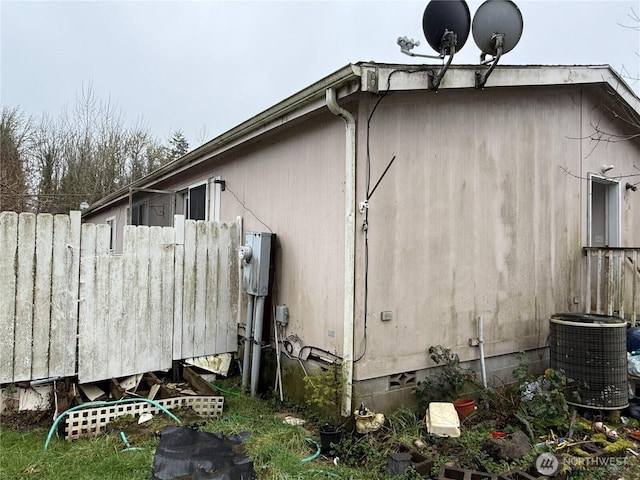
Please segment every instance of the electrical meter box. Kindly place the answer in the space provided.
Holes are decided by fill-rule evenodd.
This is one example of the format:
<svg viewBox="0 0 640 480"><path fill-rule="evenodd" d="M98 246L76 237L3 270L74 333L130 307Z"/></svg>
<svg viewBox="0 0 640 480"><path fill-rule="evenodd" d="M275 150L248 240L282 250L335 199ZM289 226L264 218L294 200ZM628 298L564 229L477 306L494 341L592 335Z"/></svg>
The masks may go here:
<svg viewBox="0 0 640 480"><path fill-rule="evenodd" d="M249 294L257 296L267 296L269 291L269 280L272 257L272 252L275 241L275 234L271 233L257 232L248 232L245 236L245 244L239 250L239 256L242 261L243 267L243 288Z"/></svg>

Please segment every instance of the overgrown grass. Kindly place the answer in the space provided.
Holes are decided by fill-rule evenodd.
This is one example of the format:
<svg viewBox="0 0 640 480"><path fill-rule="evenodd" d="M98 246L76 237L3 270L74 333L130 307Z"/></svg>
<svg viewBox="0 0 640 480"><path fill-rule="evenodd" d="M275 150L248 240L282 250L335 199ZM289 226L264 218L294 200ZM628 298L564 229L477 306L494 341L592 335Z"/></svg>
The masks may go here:
<svg viewBox="0 0 640 480"><path fill-rule="evenodd" d="M129 479L133 480L142 479L149 480L155 442L148 442L145 450L122 452L124 445L114 437L107 436L73 442L53 441L47 450L43 450L47 434L45 430L31 432L17 432L3 426L0 430L0 479L5 480L38 479L65 480L72 478L76 480L91 480L95 479L114 480Z"/></svg>
<svg viewBox="0 0 640 480"><path fill-rule="evenodd" d="M145 449L124 451L125 446L119 436L106 434L98 437L70 442L54 437L45 451L44 447L48 431L43 428L21 432L2 424L0 431L0 480L38 479L65 480L72 478L76 480L150 479L154 454L159 438L153 435L146 438L143 443L132 443L132 447ZM358 480L387 478L387 475L376 473L383 465L371 465L365 469L352 467L342 464L335 465L332 458L321 455L311 461L302 462L317 453L318 445L307 438L319 442L314 423L303 426L292 426L283 422L283 405L274 401L243 396L225 395L225 411L221 417L207 422L200 430L229 435L244 432L251 433L244 445L252 459L259 479L300 479L341 478Z"/></svg>
<svg viewBox="0 0 640 480"><path fill-rule="evenodd" d="M478 411L465 422L461 438L439 439L428 436L418 416L410 409L402 408L389 415L382 430L365 435L358 435L350 428L346 428L342 443L335 449L339 460L334 465L334 457L321 455L311 461L302 461L316 454L318 442L317 427L324 419L302 411L296 406L283 404L273 399L259 399L241 395L225 394L225 411L219 418L208 421L201 430L229 435L249 431L245 446L253 461L258 479L318 479L337 478L357 480L381 480L390 478L386 465L387 457L401 446L413 448L416 439L423 440L424 446L416 448L436 462L431 477L436 478L439 467L449 461L467 469L481 467L493 473L502 473L514 468L525 470L532 465L533 455L513 464L492 460L481 448L484 439L497 428L511 431L495 414L485 415ZM47 429L19 431L3 425L0 429L0 480L43 479L57 480L150 479L154 454L159 438L154 435L129 438L133 446L142 449L126 451L124 443L117 434L68 442L58 438L52 440L48 449L44 451ZM626 457L629 462L615 471L605 468L586 472L572 471L565 478L574 480L632 478L640 478L640 464L634 457ZM292 426L282 422L285 412L309 420L304 426ZM405 480L421 478L410 469L403 475L395 478ZM228 390L234 390L233 383L221 385Z"/></svg>

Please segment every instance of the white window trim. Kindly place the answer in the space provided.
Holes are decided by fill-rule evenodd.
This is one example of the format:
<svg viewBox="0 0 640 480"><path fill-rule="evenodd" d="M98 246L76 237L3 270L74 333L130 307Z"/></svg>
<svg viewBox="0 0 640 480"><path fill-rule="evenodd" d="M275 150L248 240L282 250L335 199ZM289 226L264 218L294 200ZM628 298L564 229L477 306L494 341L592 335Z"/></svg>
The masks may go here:
<svg viewBox="0 0 640 480"><path fill-rule="evenodd" d="M615 202L608 201L608 209L607 214L609 219L607 228L610 236L607 240L608 245L612 247L616 247L620 246L622 229L621 224L622 201L621 184L619 180L606 177L592 173L588 173L588 193L587 216L587 242L588 246L593 246L592 243L592 198L593 190L592 186L594 182L602 184L615 185ZM615 229L611 229L612 219L615 219Z"/></svg>
<svg viewBox="0 0 640 480"><path fill-rule="evenodd" d="M220 221L220 212L221 190L221 183L215 183L216 180L221 180L221 176L216 176L209 179L209 186L207 190L207 196L211 198L208 203L208 219L215 221Z"/></svg>

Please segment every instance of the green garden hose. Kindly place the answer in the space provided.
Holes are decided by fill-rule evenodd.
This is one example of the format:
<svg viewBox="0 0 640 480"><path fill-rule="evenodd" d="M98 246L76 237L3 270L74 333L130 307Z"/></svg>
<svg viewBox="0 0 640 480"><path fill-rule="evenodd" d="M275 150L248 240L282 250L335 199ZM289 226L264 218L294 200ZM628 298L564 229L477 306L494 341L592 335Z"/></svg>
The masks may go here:
<svg viewBox="0 0 640 480"><path fill-rule="evenodd" d="M155 401L143 398L133 398L129 399L123 399L112 402L90 402L70 408L62 413L54 422L48 433L44 448L46 450L59 423L66 415L74 411L91 407L101 407L115 405L123 403L130 403L143 401L151 404L167 414L171 418L180 424L182 423L178 418L164 407Z"/></svg>

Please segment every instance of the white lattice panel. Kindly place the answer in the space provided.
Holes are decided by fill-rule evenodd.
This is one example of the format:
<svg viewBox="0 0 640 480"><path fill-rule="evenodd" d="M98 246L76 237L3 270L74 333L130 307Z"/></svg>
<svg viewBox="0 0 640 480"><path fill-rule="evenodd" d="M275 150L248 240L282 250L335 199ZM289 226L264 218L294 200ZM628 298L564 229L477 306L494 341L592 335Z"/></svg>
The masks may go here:
<svg viewBox="0 0 640 480"><path fill-rule="evenodd" d="M114 403L108 406L83 409L72 412L66 417L65 438L69 440L97 434L105 428L108 423L119 416L130 415L136 417L144 413L159 414L163 410L145 401L125 403ZM190 407L201 416L216 417L222 413L224 404L224 397L210 396L188 396L157 400L156 403L169 410L186 406Z"/></svg>

